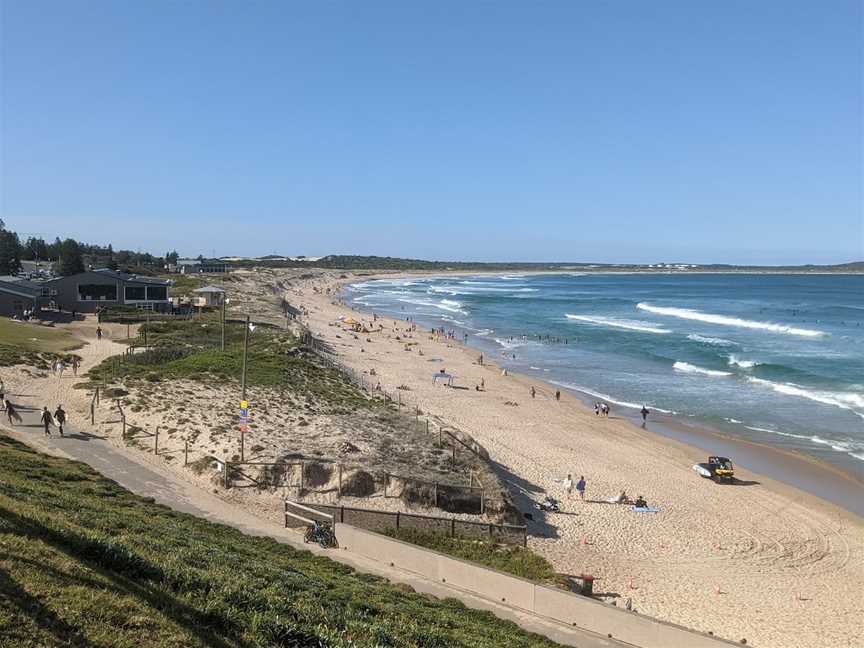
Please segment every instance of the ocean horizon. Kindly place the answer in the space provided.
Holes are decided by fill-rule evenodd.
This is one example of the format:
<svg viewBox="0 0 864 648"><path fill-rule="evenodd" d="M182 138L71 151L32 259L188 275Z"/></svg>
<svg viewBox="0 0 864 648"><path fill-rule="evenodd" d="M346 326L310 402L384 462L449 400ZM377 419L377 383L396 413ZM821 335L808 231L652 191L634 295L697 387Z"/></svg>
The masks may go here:
<svg viewBox="0 0 864 648"><path fill-rule="evenodd" d="M611 405L613 409L633 417L644 404L652 411L710 429L732 437L802 453L827 462L861 479L864 471L864 275L705 274L620 274L567 272L552 274L469 274L378 279L347 285L343 297L352 306L402 319L409 318L426 327L443 327L503 366Z"/></svg>

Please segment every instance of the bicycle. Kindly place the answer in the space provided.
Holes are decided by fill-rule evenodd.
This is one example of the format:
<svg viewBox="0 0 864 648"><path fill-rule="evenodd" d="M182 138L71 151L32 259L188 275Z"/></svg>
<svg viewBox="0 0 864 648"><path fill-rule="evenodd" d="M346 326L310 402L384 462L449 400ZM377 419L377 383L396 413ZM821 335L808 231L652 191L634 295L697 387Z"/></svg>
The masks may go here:
<svg viewBox="0 0 864 648"><path fill-rule="evenodd" d="M338 548L338 543L333 529L330 523L324 522L314 521L313 526L308 527L304 536L304 542L307 543L313 542L318 544L323 548Z"/></svg>

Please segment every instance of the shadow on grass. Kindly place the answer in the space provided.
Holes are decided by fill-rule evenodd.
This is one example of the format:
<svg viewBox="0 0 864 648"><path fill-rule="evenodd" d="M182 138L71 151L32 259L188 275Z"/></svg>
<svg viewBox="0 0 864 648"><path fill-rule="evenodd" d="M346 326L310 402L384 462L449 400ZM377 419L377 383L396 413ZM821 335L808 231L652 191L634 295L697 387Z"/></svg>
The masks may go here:
<svg viewBox="0 0 864 648"><path fill-rule="evenodd" d="M239 631L231 627L230 621L203 613L167 593L169 585L162 569L124 546L113 542L84 536L70 529L59 530L46 526L39 521L0 507L0 521L5 521L8 532L33 540L41 541L75 560L85 564L110 582L117 592L125 593L134 597L165 616L206 645L218 648L251 648L252 645L238 636ZM46 609L44 614L34 614L31 608L23 604L26 599L14 599L22 611L55 635L59 632L78 632ZM13 596L23 592L22 596L29 597L17 584L12 591ZM76 646L90 646L90 643L72 643ZM6 581L12 580L6 574Z"/></svg>
<svg viewBox="0 0 864 648"><path fill-rule="evenodd" d="M5 600L10 607L17 607L21 615L28 617L35 625L53 636L60 645L81 648L94 648L101 644L94 644L79 633L79 629L69 624L59 617L36 597L27 592L6 570L0 568L0 597Z"/></svg>

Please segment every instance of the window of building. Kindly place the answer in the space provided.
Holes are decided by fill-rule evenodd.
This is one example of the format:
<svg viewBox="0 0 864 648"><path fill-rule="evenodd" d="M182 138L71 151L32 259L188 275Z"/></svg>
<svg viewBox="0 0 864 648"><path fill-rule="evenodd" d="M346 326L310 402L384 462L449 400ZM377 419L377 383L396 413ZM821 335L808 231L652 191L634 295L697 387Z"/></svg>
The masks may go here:
<svg viewBox="0 0 864 648"><path fill-rule="evenodd" d="M117 286L114 284L78 284L78 297L79 301L117 301Z"/></svg>
<svg viewBox="0 0 864 648"><path fill-rule="evenodd" d="M167 300L167 286L147 286L147 299L151 301L163 301Z"/></svg>
<svg viewBox="0 0 864 648"><path fill-rule="evenodd" d="M146 299L145 290L145 286L130 286L126 285L125 288L125 301L143 301Z"/></svg>

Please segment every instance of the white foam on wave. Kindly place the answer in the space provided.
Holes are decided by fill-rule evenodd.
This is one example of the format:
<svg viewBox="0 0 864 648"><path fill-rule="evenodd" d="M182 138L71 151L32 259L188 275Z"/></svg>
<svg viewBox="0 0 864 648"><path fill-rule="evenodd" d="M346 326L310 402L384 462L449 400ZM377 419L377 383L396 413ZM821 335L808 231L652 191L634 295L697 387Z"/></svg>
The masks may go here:
<svg viewBox="0 0 864 648"><path fill-rule="evenodd" d="M604 317L596 317L577 315L565 313L566 318L600 326L607 326L629 330L662 334L670 333L671 331L667 329L662 329L645 322Z"/></svg>
<svg viewBox="0 0 864 648"><path fill-rule="evenodd" d="M714 324L758 330L809 337L816 337L824 335L824 332L816 330L799 328L768 322L763 322L750 320L718 314L706 313L692 309L671 307L663 307L653 306L644 302L637 303L637 308L651 313L683 319L699 321Z"/></svg>
<svg viewBox="0 0 864 648"><path fill-rule="evenodd" d="M728 359L728 364L731 366L737 366L744 369L750 369L763 363L757 361L740 359L735 354L731 354Z"/></svg>
<svg viewBox="0 0 864 648"><path fill-rule="evenodd" d="M721 338L698 335L699 334L690 334L686 336L688 339L706 344L717 346L738 346L735 342Z"/></svg>
<svg viewBox="0 0 864 648"><path fill-rule="evenodd" d="M684 362L678 361L673 364L673 369L685 373L697 374L715 377L727 377L733 375L729 372L713 370L700 367Z"/></svg>
<svg viewBox="0 0 864 648"><path fill-rule="evenodd" d="M617 400L609 395L594 391L575 384L550 380L549 382L553 384L584 393L607 402L633 409L641 410L644 404L638 404L625 401ZM651 409L658 412L676 415L676 411L664 409L648 403L647 406Z"/></svg>
<svg viewBox="0 0 864 648"><path fill-rule="evenodd" d="M755 384L767 387L778 393L807 399L824 404L837 407L851 411L860 417L864 419L864 394L858 394L851 392L839 392L811 390L792 383L779 383L754 377L748 377L749 381Z"/></svg>
<svg viewBox="0 0 864 648"><path fill-rule="evenodd" d="M461 302L443 299L437 302L428 299L404 297L396 299L397 301L414 305L434 308L454 313L458 313L464 315L468 315L468 312L462 308Z"/></svg>
<svg viewBox="0 0 864 648"><path fill-rule="evenodd" d="M528 343L521 340L508 340L495 337L494 341L506 349L513 349L524 346Z"/></svg>
<svg viewBox="0 0 864 648"><path fill-rule="evenodd" d="M482 329L478 331L475 335L478 336L487 336L493 333L495 331L492 329L487 329Z"/></svg>

